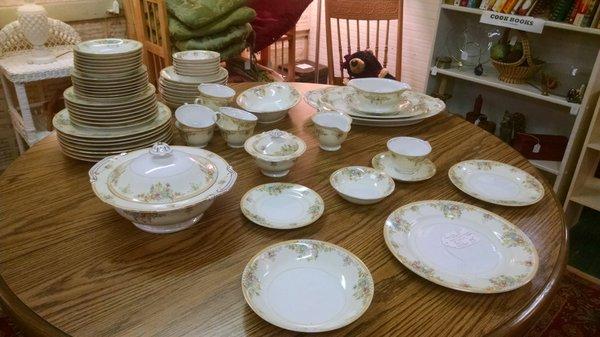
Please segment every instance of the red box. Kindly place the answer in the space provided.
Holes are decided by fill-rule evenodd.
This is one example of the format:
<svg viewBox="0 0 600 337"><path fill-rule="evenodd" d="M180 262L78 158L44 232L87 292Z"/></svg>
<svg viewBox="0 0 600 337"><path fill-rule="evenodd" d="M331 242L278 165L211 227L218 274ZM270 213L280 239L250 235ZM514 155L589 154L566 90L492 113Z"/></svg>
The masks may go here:
<svg viewBox="0 0 600 337"><path fill-rule="evenodd" d="M562 161L566 148L568 142L568 138L563 136L522 133L517 133L512 143L512 147L522 154L525 158L530 159L554 161Z"/></svg>

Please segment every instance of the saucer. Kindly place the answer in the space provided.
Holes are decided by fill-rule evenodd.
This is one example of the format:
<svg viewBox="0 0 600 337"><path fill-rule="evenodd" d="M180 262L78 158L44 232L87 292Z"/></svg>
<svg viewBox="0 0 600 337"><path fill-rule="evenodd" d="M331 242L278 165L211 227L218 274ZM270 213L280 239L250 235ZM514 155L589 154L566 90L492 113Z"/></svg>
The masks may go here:
<svg viewBox="0 0 600 337"><path fill-rule="evenodd" d="M266 227L276 229L290 229L302 227L311 224L321 217L324 211L324 203L322 199L316 192L309 188L300 185L288 183L271 183L254 187L245 194L242 198L240 204L243 213L248 219L257 224Z"/></svg>
<svg viewBox="0 0 600 337"><path fill-rule="evenodd" d="M405 173L399 172L393 159L390 151L378 154L372 159L372 166L376 169L384 172L396 180L410 182L414 182L426 180L434 176L436 172L435 164L430 159L425 159L414 173Z"/></svg>

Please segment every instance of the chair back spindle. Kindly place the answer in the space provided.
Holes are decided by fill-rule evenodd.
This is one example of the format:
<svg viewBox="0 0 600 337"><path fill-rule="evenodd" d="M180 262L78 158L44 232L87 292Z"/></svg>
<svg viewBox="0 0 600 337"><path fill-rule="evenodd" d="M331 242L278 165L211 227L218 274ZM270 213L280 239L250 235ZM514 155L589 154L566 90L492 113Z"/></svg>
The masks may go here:
<svg viewBox="0 0 600 337"><path fill-rule="evenodd" d="M390 59L390 32L393 20L397 22L397 32L395 62L395 77L401 79L402 45L403 0L325 0L325 19L327 43L327 51L329 82L333 84L341 84L347 75L343 69L344 55L365 49L373 50L375 57L379 59L381 50L383 53L382 66L387 68ZM371 21L375 21L375 34L374 45L371 44ZM335 28L337 35L337 50L334 50L333 32ZM334 63L336 59L339 63L340 76L335 73ZM356 24L355 38L351 37L353 30L352 24ZM361 29L367 29L362 38ZM352 40L356 41L356 45L352 46ZM342 33L346 34L345 38ZM361 38L363 43L361 46Z"/></svg>

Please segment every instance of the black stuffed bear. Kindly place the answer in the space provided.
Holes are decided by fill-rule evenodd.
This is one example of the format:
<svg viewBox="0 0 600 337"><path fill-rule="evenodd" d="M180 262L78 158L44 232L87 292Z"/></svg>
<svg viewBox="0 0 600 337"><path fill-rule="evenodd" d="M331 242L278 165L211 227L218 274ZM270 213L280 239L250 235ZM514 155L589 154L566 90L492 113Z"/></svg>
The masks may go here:
<svg viewBox="0 0 600 337"><path fill-rule="evenodd" d="M378 77L392 79L396 80L394 76L390 75L387 69L382 67L381 63L377 59L373 52L369 49L360 51L344 56L343 68L347 70L350 79L355 78Z"/></svg>

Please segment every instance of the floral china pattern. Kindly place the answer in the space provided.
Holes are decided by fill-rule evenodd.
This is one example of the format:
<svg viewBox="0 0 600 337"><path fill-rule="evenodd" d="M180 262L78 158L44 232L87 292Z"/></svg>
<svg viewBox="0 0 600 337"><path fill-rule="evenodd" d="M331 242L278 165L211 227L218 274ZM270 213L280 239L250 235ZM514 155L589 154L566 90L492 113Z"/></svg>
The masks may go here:
<svg viewBox="0 0 600 337"><path fill-rule="evenodd" d="M266 260L275 261L282 250L288 250L296 253L299 261L303 261L309 263L317 261L322 254L335 252L341 259L343 267L354 267L357 277L356 283L352 287L353 291L353 297L357 300L362 302L364 306L368 305L372 298L374 290L374 284L370 273L367 268L358 258L347 251L336 246L325 242L314 240L297 240L275 245L264 250L256 255L247 266L242 275L242 287L249 298L257 296L261 296L263 287L258 276L260 262Z"/></svg>
<svg viewBox="0 0 600 337"><path fill-rule="evenodd" d="M243 214L255 223L271 228L281 228L281 225L278 225L259 215L250 209L250 207L255 201L251 194L253 190L266 193L271 196L276 196L281 194L287 190L297 188L303 188L303 186L290 183L272 183L268 184L260 185L243 196L241 201ZM317 193L309 189L307 189L300 193L306 197L314 197L315 201L308 207L307 212L308 217L302 222L295 222L286 224L286 228L290 229L302 227L310 224L320 218L324 211L324 203L321 197Z"/></svg>
<svg viewBox="0 0 600 337"><path fill-rule="evenodd" d="M538 259L536 250L531 241L506 220L475 206L457 202L432 200L413 203L399 208L390 215L384 227L384 237L388 247L399 261L414 272L431 281L447 287L468 292L493 293L508 291L528 282L533 276L538 266ZM492 221L500 222L500 232L497 238L501 245L507 248L518 248L525 257L524 261L518 261L514 263L521 266L528 272L508 275L503 273L487 279L488 286L475 286L465 280L461 280L455 283L446 280L436 273L436 270L418 259L412 260L401 252L407 246L394 238L396 234L408 235L416 223L408 219L409 213L423 215L428 207L441 212L446 219L459 219L468 212L480 214L480 223L486 223Z"/></svg>
<svg viewBox="0 0 600 337"><path fill-rule="evenodd" d="M456 164L448 170L448 175L452 183L462 191L478 199L495 204L507 206L523 206L530 205L539 201L544 196L544 189L541 183L535 178L526 172L512 166L498 162L489 160L467 160ZM526 195L526 200L519 200L497 199L482 195L478 193L468 186L460 173L471 165L480 171L491 171L495 169L507 169L511 176L517 177L519 176L523 177L520 184L524 190L522 195Z"/></svg>

